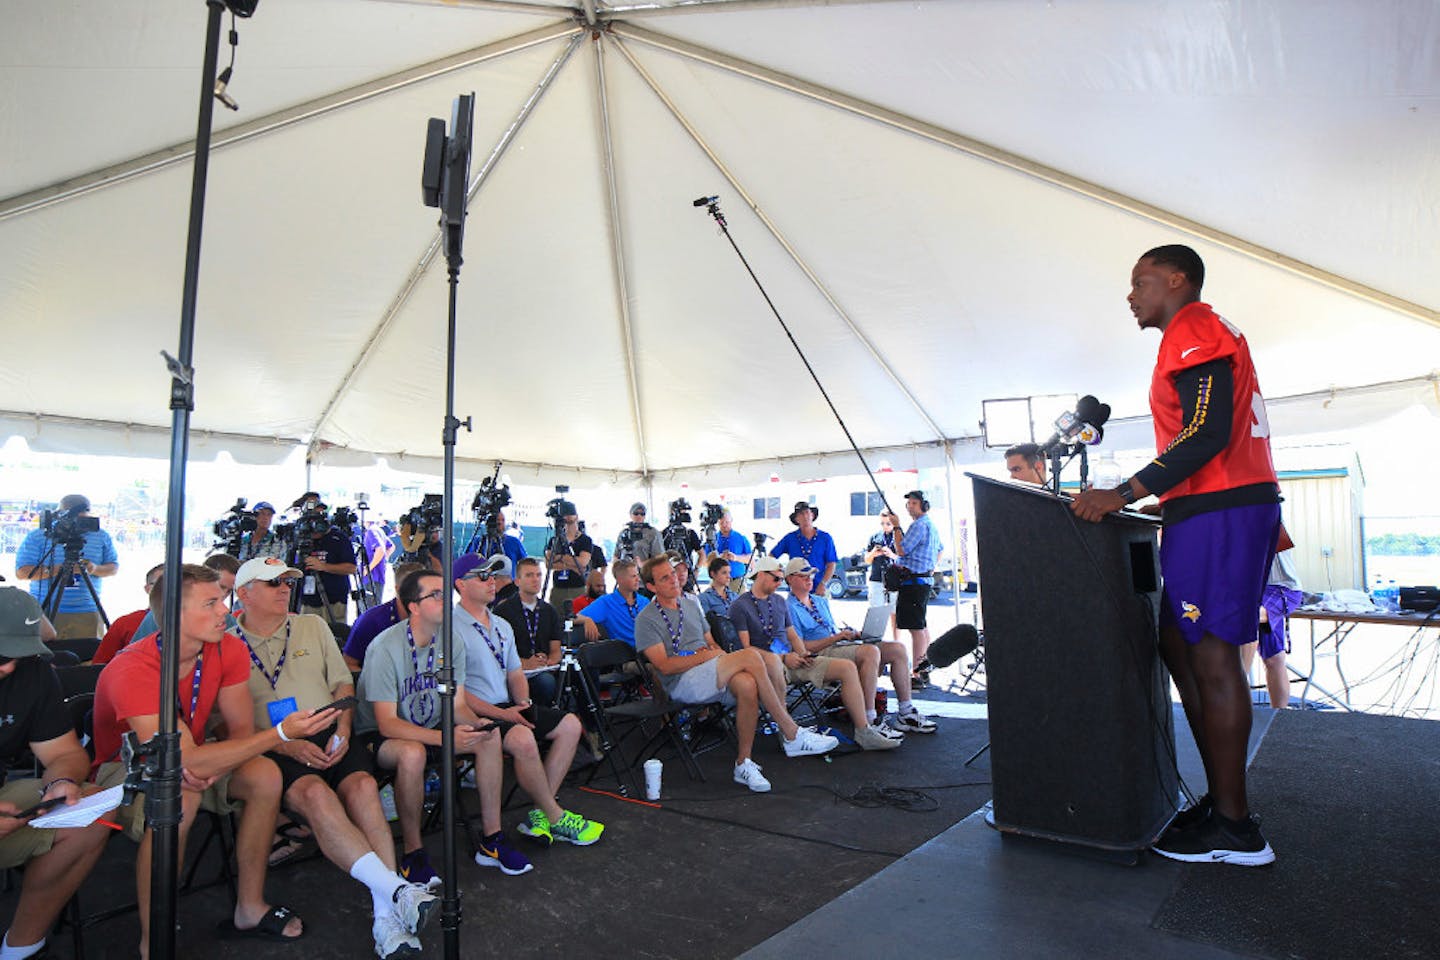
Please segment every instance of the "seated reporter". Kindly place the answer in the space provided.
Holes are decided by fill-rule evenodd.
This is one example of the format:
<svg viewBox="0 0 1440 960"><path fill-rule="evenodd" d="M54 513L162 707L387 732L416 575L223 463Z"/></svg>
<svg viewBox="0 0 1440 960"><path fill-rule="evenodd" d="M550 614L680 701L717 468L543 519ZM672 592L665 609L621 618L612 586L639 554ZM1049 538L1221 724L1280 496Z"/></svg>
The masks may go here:
<svg viewBox="0 0 1440 960"><path fill-rule="evenodd" d="M415 935L431 917L438 903L425 885L411 883L397 873L393 835L380 803L371 754L351 741L352 710L336 711L334 725L311 735L281 743L266 754L279 767L284 808L305 819L325 857L367 887L372 898L374 947L379 958L407 956L421 948ZM257 558L246 562L236 574L236 589L244 607L238 629L250 658L249 686L256 729L265 730L297 710L316 710L331 702L354 695L353 679L327 624L319 615L289 613L290 598L303 573L274 558Z"/></svg>
<svg viewBox="0 0 1440 960"><path fill-rule="evenodd" d="M618 639L634 646L634 626L637 615L649 603L649 599L638 593L640 582L637 564L633 560L619 559L612 564L612 572L616 585L615 589L589 604L584 613L576 616L576 623L583 629L586 640L592 641L600 639L600 628L604 629L605 636L610 639Z"/></svg>
<svg viewBox="0 0 1440 960"><path fill-rule="evenodd" d="M494 612L511 626L523 670L547 670L528 677L531 695L536 702L547 706L553 704L558 692L558 681L555 671L545 669L560 663L564 633L563 625L553 607L540 599L543 577L538 559L524 556L516 565L515 585L518 592L494 605Z"/></svg>
<svg viewBox="0 0 1440 960"><path fill-rule="evenodd" d="M730 605L730 616L737 629L742 645L768 651L780 658L787 682L809 682L819 687L838 682L846 711L855 728L855 742L866 750L888 750L900 746L899 734L872 726L867 716L860 679L855 664L847 660L813 655L806 649L790 619L786 603L774 594L783 579L781 563L772 557L759 557L752 571L753 587Z"/></svg>
<svg viewBox="0 0 1440 960"><path fill-rule="evenodd" d="M71 829L38 828L15 816L43 800L60 800L62 805L72 805L81 797L91 760L75 734L55 673L46 662L51 655L41 638L42 613L39 603L27 593L15 587L0 587L0 718L0 765L15 771L0 788L0 868L24 868L14 917L0 944L0 960L17 960L39 954L46 948L46 936L60 912L91 871L102 852L110 830L102 823ZM27 750L42 768L39 777L22 776L19 769L28 765Z"/></svg>
<svg viewBox="0 0 1440 960"><path fill-rule="evenodd" d="M267 858L280 804L282 779L275 763L263 755L283 742L316 734L336 723L335 711L293 711L270 729L254 732L253 705L248 688L250 665L243 642L225 632L228 613L216 571L188 563L180 568L181 607L178 644L180 688L177 720L182 764L180 855L202 802L216 812L229 812L231 799L243 801L236 832L237 902L225 935L286 941L300 938L304 926L289 908L269 905L264 898ZM119 759L123 734L133 731L143 744L158 732L162 638L157 634L127 646L100 673L94 701L94 737L98 784L114 787L124 779L125 769ZM136 866L142 957L148 956L152 832L143 826L143 807L139 800L118 814L136 836L143 827ZM206 742L206 727L216 709L227 731L226 739ZM151 591L152 611L160 613L165 592L163 576Z"/></svg>
<svg viewBox="0 0 1440 960"><path fill-rule="evenodd" d="M464 644L466 669L463 678L465 703L476 716L498 722L503 730L502 750L512 758L516 780L536 805L517 829L523 834L546 845L558 840L585 847L599 840L605 826L559 806L555 798L572 761L582 730L578 717L532 701L509 622L500 617L492 617L489 606L496 592L495 576L509 564L507 558L498 554L486 560L470 553L455 562L453 587L460 598L452 614L456 645ZM549 749L542 762L538 741L545 740Z"/></svg>
<svg viewBox="0 0 1440 960"><path fill-rule="evenodd" d="M355 723L357 732L374 745L377 766L395 771L395 802L400 821L404 854L400 870L407 879L429 885L439 883L422 843L421 826L426 766L439 762L442 742L438 672L443 665L437 638L449 593L441 576L423 568L402 580L396 588L408 611L407 619L383 631L368 648L359 683L359 702ZM520 875L533 869L530 861L510 845L501 829L501 789L504 769L500 735L493 729L485 729L462 695L454 698L454 753L474 757L483 835L477 845L476 864L497 867L508 875ZM453 645L453 670L458 683L466 676L466 646L457 640Z"/></svg>
<svg viewBox="0 0 1440 960"><path fill-rule="evenodd" d="M811 654L848 660L855 664L862 686L867 718L871 724L876 724L875 696L880 670L889 668L899 704L895 727L903 732L935 733L937 725L919 713L912 700L908 654L905 646L898 642L854 643L860 636L850 627L837 628L826 597L809 593L815 571L802 557L788 563L784 572L789 589L788 614L805 647Z"/></svg>
<svg viewBox="0 0 1440 960"><path fill-rule="evenodd" d="M738 595L729 589L732 578L731 571L731 562L723 556L715 556L709 562L710 586L699 594L699 601L706 615L713 613L719 616L728 617L729 606Z"/></svg>
<svg viewBox="0 0 1440 960"><path fill-rule="evenodd" d="M769 792L771 785L751 757L760 704L764 706L779 727L786 756L818 755L834 749L839 740L799 726L786 710L784 678L776 676L758 650L746 649L727 654L713 641L696 600L683 594L669 556L662 555L645 562L643 578L656 599L639 614L636 623L636 648L660 674L667 694L677 702L696 704L720 702L736 704L737 757L732 779L755 792Z"/></svg>
<svg viewBox="0 0 1440 960"><path fill-rule="evenodd" d="M375 638L386 629L406 619L409 613L398 594L390 602L377 604L360 615L352 625L342 652L346 663L352 672L357 673L362 669L366 651ZM400 583L412 572L423 569L423 565L417 562L407 562L397 566L395 572L395 583Z"/></svg>

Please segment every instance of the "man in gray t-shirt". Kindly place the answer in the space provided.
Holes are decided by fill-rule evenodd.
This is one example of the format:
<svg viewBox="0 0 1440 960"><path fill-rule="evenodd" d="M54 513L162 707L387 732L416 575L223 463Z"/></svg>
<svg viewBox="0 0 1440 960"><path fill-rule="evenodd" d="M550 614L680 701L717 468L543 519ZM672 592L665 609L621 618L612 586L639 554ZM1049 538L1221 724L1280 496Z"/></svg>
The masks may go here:
<svg viewBox="0 0 1440 960"><path fill-rule="evenodd" d="M660 674L662 684L672 699L685 703L735 702L736 710L737 759L733 779L756 792L768 792L770 784L750 756L762 703L779 727L786 756L822 754L834 749L839 740L798 726L785 708L785 683L778 670L772 671L757 649L725 653L709 635L700 605L693 597L684 596L669 557L663 554L645 561L641 576L656 598L635 616L635 650Z"/></svg>

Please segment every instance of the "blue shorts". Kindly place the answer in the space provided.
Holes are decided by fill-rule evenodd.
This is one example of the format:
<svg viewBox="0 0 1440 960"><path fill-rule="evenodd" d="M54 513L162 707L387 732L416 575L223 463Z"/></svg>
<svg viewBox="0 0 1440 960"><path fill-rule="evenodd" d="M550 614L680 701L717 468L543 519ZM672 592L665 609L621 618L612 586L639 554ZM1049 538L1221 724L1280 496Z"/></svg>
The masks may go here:
<svg viewBox="0 0 1440 960"><path fill-rule="evenodd" d="M1299 591L1276 585L1267 585L1263 591L1262 604L1266 612L1267 622L1259 631L1259 651L1262 659L1269 659L1279 653L1287 650L1286 630L1288 614L1303 603L1304 595Z"/></svg>
<svg viewBox="0 0 1440 960"><path fill-rule="evenodd" d="M1262 594L1268 581L1277 541L1280 516L1280 504L1262 504L1226 508L1198 514L1164 528L1160 551L1160 562L1164 585L1160 614L1160 627L1177 627L1186 643L1196 645L1207 632L1237 646L1257 641Z"/></svg>

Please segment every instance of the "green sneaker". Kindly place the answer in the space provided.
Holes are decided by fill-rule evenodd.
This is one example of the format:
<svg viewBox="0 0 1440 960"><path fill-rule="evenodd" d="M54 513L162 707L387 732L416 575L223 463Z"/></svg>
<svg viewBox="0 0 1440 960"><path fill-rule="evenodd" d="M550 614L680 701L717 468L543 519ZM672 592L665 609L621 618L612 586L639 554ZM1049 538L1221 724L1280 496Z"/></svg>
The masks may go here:
<svg viewBox="0 0 1440 960"><path fill-rule="evenodd" d="M536 808L529 812L527 821L521 822L517 827L518 832L548 846L553 842L552 828L547 816L542 810Z"/></svg>
<svg viewBox="0 0 1440 960"><path fill-rule="evenodd" d="M578 814L567 809L559 821L550 826L551 834L555 840L561 840L580 846L590 845L599 840L604 830L604 825L598 822L590 821Z"/></svg>

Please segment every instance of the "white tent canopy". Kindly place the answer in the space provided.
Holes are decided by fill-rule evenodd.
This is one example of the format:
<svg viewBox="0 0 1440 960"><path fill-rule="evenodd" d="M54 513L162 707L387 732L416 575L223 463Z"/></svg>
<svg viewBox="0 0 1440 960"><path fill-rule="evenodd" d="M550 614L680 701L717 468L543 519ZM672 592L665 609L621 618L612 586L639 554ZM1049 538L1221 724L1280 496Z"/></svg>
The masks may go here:
<svg viewBox="0 0 1440 960"><path fill-rule="evenodd" d="M1267 395L1290 398L1300 429L1330 430L1337 419L1434 396L1440 345L1440 8L1430 0L1128 3L1121 0L879 3L708 1L674 4L266 0L241 32L231 91L242 111L217 110L197 323L197 453L228 448L240 461L275 461L303 442L324 462L361 463L377 453L419 470L440 454L447 285L433 212L418 201L425 118L446 115L456 93L477 92L474 186L460 286L457 413L476 422L458 441L463 473L485 472L496 457L539 478L577 471L628 479L733 471L736 483L786 460L829 472L855 472L843 435L730 247L692 198L717 193L736 239L826 385L859 444L933 466L977 436L983 398L1095 392L1122 417L1143 417L1155 335L1137 333L1124 303L1130 265L1150 245L1187 241L1207 259L1207 298L1248 334ZM158 352L175 349L205 8L200 0L116 4L23 0L9 4L0 48L0 306L10 347L0 359L0 436L18 432L39 448L154 453L164 449L169 379Z"/></svg>

